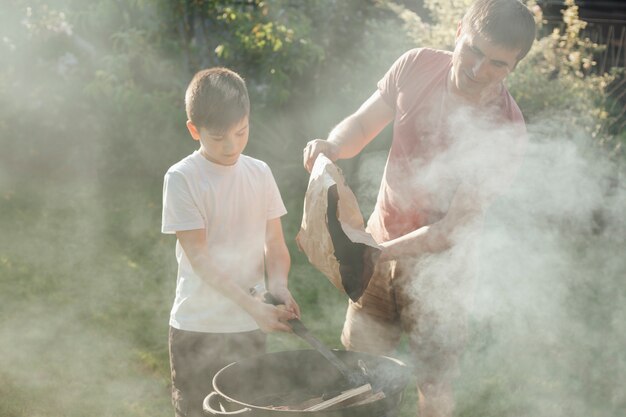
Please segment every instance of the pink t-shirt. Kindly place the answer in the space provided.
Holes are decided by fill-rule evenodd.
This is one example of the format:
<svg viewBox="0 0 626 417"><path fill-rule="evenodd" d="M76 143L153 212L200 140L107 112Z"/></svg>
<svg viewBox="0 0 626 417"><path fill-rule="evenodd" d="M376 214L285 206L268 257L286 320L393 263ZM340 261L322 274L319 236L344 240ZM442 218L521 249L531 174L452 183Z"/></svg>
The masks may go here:
<svg viewBox="0 0 626 417"><path fill-rule="evenodd" d="M470 106L449 92L449 76L452 64L452 52L422 48L408 51L395 62L378 84L378 89L384 101L395 110L393 138L375 208L368 222L368 229L378 242L390 240L437 221L445 215L456 190L464 182L476 188L479 196L487 201L504 188L513 177L521 162L526 140L524 120L520 110L506 88L485 107Z"/></svg>

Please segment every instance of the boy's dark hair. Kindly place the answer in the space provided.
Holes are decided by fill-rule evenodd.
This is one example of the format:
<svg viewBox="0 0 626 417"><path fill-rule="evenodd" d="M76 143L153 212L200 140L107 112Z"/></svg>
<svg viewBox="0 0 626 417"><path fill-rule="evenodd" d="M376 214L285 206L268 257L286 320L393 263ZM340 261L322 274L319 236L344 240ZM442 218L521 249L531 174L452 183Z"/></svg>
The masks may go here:
<svg viewBox="0 0 626 417"><path fill-rule="evenodd" d="M469 29L474 33L485 37L495 44L506 48L521 49L517 58L518 62L527 55L535 39L535 20L530 10L518 0L477 0L470 7L463 18L462 24L464 30Z"/></svg>
<svg viewBox="0 0 626 417"><path fill-rule="evenodd" d="M202 127L211 131L221 133L249 114L250 106L248 93L245 82L238 74L231 70L221 67L215 67L197 72L192 79L186 91L185 102L187 117L198 129Z"/></svg>

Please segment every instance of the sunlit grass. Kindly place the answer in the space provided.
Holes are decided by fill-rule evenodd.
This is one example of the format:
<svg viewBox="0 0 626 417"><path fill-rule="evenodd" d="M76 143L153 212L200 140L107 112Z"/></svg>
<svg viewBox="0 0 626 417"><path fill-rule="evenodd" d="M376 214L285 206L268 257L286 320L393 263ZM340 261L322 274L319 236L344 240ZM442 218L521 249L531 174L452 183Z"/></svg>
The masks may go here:
<svg viewBox="0 0 626 417"><path fill-rule="evenodd" d="M0 227L5 231L0 264L0 416L170 416L167 323L175 285L174 238L159 234L160 221L158 209L150 205L155 193L117 195L106 203L112 210L102 214L98 198L81 200L58 199L24 190L4 200L0 214ZM625 322L614 315L617 301L626 299L626 289L615 290L622 263L610 257L619 241L601 235L582 241L568 237L560 244L567 258L570 283L560 283L564 303L557 312L565 317L536 317L525 312L505 311L506 316L473 321L461 375L457 382L457 414L462 417L485 416L556 415L579 415L576 410L601 409L601 417L613 417L611 410L619 410L619 353L615 350ZM291 288L302 309L302 320L316 336L332 348L342 349L339 339L347 301L298 251L293 240L299 224L298 203L291 203L285 226L287 240L292 255ZM270 335L269 351L309 349L296 335ZM401 417L416 415L416 390L412 381L406 389ZM408 363L406 340L394 355ZM616 337L605 341L608 351L598 342L608 335ZM545 323L555 319L559 327L552 329Z"/></svg>
<svg viewBox="0 0 626 417"><path fill-rule="evenodd" d="M0 217L0 226L13 238L12 250L4 251L0 260L0 354L1 416L82 416L87 415L168 416L172 413L169 401L169 366L167 350L167 323L175 285L174 238L159 234L159 217L153 207L150 215L136 217L137 207L149 207L149 195L120 195L106 204L119 208L107 213L93 210L101 203L98 199L81 201L49 200L26 191L14 194L10 204L4 204ZM339 339L347 301L322 274L315 270L298 251L293 240L298 225L286 224L286 234L293 260L290 285L302 309L302 319L312 332L331 348L342 349ZM273 351L311 348L296 335L270 335L268 350ZM87 215L105 222L79 230L76 224L85 224ZM28 248L38 256L27 256L23 251ZM116 230L115 224L129 226Z"/></svg>

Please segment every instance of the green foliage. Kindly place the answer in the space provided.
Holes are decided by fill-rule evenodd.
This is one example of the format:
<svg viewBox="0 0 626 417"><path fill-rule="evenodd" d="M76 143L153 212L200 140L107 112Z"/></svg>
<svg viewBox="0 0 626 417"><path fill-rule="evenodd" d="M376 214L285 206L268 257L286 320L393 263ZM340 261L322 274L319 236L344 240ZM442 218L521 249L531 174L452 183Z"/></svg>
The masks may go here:
<svg viewBox="0 0 626 417"><path fill-rule="evenodd" d="M255 68L254 72L249 73L261 94L262 102L269 105L282 105L290 98L292 92L298 88L297 83L306 72L316 67L324 57L324 50L311 40L311 21L295 7L290 7L285 2L256 0L244 9L231 6L218 7L215 13L217 20L223 22L230 35L215 48L215 52L225 65L236 68ZM276 8L284 13L276 13Z"/></svg>
<svg viewBox="0 0 626 417"><path fill-rule="evenodd" d="M305 2L293 2L285 0L251 0L239 2L213 0L209 1L180 1L167 3L161 6L167 16L171 16L167 24L171 34L177 36L180 47L179 52L187 64L190 74L205 66L223 65L234 69L246 77L254 104L272 109L286 109L296 106L301 108L316 97L355 85L350 77L362 78L363 71L354 71L354 65L365 64L378 66L384 59L388 51L400 52L404 35L399 28L386 24L395 19L374 1L356 1L329 2L325 0L312 0ZM389 35L389 43L384 51L380 51L380 43L370 45L368 40L383 33L381 25ZM361 90L356 87L351 93Z"/></svg>
<svg viewBox="0 0 626 417"><path fill-rule="evenodd" d="M257 97L262 104L276 106L286 103L297 86L297 81L303 77L305 73L312 71L324 57L323 49L311 40L310 35L312 31L310 19L301 12L301 6L294 6L284 1L271 1L250 0L241 2L221 1L181 1L165 3L161 6L162 10L172 16L167 25L171 28L177 27L176 33L179 37L180 51L187 61L188 71L192 73L203 67L219 65L227 66L241 73L249 82L253 97Z"/></svg>
<svg viewBox="0 0 626 417"><path fill-rule="evenodd" d="M616 115L608 111L607 87L615 77L610 73L599 74L594 71L596 64L593 56L604 48L581 36L586 23L578 17L578 8L572 0L568 0L563 15L563 29L555 28L549 35L538 40L526 57L508 79L509 88L529 121L538 120L549 121L566 129L571 129L570 133L562 132L567 135L577 131L584 131L610 151L616 151L617 142L611 135L609 128ZM543 19L540 10L536 8L538 24Z"/></svg>
<svg viewBox="0 0 626 417"><path fill-rule="evenodd" d="M386 6L395 12L404 23L407 34L417 46L429 47L447 50L453 50L455 41L455 36L458 23L462 18L464 13L473 0L424 0L424 5L429 14L429 20L427 21L417 14L417 13L398 3L393 1L384 2Z"/></svg>

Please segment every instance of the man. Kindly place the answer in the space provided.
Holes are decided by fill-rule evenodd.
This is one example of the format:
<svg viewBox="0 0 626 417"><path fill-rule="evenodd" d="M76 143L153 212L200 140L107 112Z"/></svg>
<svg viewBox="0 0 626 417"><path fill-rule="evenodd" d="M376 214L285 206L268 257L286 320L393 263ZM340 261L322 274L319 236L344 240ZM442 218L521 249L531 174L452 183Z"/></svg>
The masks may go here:
<svg viewBox="0 0 626 417"><path fill-rule="evenodd" d="M418 382L420 417L451 416L453 411L452 379L457 372L457 362L464 345L467 310L471 300L472 260L477 235L486 206L511 180L520 164L526 140L523 116L502 82L529 50L535 38L535 23L531 13L519 0L476 0L458 25L453 53L424 48L408 51L396 61L377 85L378 89L356 112L345 119L330 132L327 140L317 139L307 142L303 157L308 172L321 152L334 161L354 157L393 120L393 138L375 208L368 222L368 230L383 249L378 270L361 299L349 305L342 335L345 348L384 354L394 349L403 331L408 334Z"/></svg>

